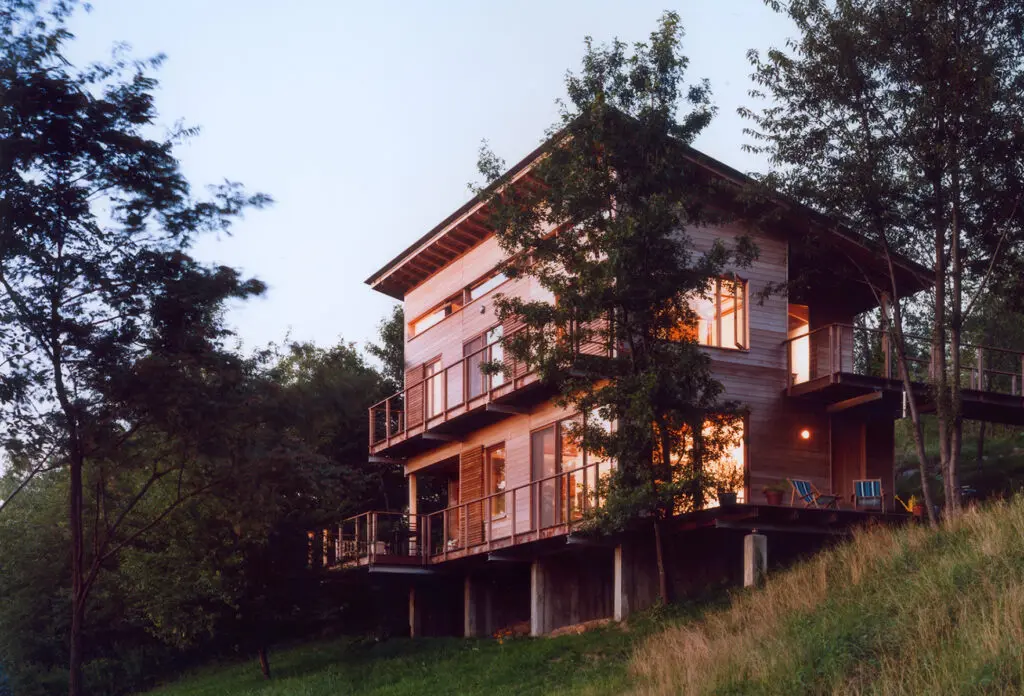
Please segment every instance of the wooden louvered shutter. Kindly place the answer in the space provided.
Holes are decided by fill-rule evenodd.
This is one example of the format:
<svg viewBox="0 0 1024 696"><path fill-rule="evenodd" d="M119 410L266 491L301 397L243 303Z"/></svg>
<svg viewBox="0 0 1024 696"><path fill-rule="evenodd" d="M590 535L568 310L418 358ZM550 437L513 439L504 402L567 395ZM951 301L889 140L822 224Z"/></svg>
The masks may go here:
<svg viewBox="0 0 1024 696"><path fill-rule="evenodd" d="M583 330L582 332L583 336L578 347L580 354L593 355L608 355L608 322L606 318L602 317L582 324Z"/></svg>
<svg viewBox="0 0 1024 696"><path fill-rule="evenodd" d="M507 348L504 352L503 362L508 378L513 379L521 377L527 373L529 368L526 362L515 359ZM503 340L508 340L515 334L523 329L525 325L519 315L512 315L504 319L502 325L502 330Z"/></svg>
<svg viewBox="0 0 1024 696"><path fill-rule="evenodd" d="M473 501L484 497L484 447L473 447L463 451L460 456L460 495L462 501ZM469 503L466 507L466 547L484 543L484 502Z"/></svg>
<svg viewBox="0 0 1024 696"><path fill-rule="evenodd" d="M424 365L420 364L407 370L405 376L406 393L405 394L406 428L416 427L423 423L425 402Z"/></svg>

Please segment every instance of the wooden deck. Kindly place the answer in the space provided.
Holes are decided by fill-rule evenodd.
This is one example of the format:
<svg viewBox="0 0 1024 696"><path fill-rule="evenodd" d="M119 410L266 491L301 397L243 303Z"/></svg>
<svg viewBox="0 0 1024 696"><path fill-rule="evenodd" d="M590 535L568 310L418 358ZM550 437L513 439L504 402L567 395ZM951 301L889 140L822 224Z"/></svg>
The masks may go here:
<svg viewBox="0 0 1024 696"><path fill-rule="evenodd" d="M784 391L788 396L817 401L829 413L855 408L880 409L898 418L903 408L904 384L897 376L897 366L886 336L877 330L840 324L832 324L795 339L787 339L791 381ZM1024 425L1024 353L989 347L964 346L965 358L961 364L963 418L1014 425ZM931 360L927 353L925 337L913 336L909 338L914 357L909 358L913 395L923 413L935 412L935 401L930 384ZM809 354L801 361L793 354L796 341L804 339L804 349ZM808 365L805 374L793 366L799 363Z"/></svg>

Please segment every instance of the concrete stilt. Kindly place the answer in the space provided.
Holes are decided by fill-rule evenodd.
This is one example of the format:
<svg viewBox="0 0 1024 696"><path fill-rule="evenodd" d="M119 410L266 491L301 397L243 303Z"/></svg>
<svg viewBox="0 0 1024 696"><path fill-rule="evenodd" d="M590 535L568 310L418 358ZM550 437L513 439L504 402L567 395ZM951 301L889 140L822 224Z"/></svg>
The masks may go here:
<svg viewBox="0 0 1024 696"><path fill-rule="evenodd" d="M479 589L471 576L467 575L464 580L464 637L474 637L478 635L480 630L480 623L478 613L479 603L478 599Z"/></svg>
<svg viewBox="0 0 1024 696"><path fill-rule="evenodd" d="M531 567L531 587L530 610L531 623L530 630L531 636L542 636L548 631L547 621L548 615L546 577L545 569L541 561L534 561Z"/></svg>
<svg viewBox="0 0 1024 696"><path fill-rule="evenodd" d="M412 638L420 637L422 634L422 611L417 605L417 593L415 585L411 585L409 591L408 607L409 615L409 633Z"/></svg>
<svg viewBox="0 0 1024 696"><path fill-rule="evenodd" d="M744 587L759 585L767 571L767 537L761 534L754 533L745 536L743 548L744 572Z"/></svg>

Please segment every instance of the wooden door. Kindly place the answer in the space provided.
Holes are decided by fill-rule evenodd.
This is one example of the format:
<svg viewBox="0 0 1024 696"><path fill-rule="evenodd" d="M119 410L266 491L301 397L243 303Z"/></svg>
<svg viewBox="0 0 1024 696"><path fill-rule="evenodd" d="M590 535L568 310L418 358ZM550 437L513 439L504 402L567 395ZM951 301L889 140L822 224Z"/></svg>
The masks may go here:
<svg viewBox="0 0 1024 696"><path fill-rule="evenodd" d="M865 427L863 422L856 419L834 416L831 423L832 455L832 493L839 496L843 502L850 502L853 491L853 481L865 478Z"/></svg>

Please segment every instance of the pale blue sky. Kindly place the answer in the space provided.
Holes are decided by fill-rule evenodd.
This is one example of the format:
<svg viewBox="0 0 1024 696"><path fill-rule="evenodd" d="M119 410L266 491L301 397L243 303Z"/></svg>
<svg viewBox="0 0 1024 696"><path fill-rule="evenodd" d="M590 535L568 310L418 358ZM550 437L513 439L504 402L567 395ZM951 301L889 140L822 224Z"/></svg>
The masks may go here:
<svg viewBox="0 0 1024 696"><path fill-rule="evenodd" d="M534 148L556 116L555 99L563 94L564 71L579 65L583 38L645 40L664 8L679 11L687 31L683 51L691 58L690 78L709 77L720 113L695 146L744 172L762 165L741 151L743 123L735 108L750 104L747 49L782 45L790 26L756 0L571 0L511 2L459 1L353 3L341 0L92 0L94 11L78 16L71 26L78 37L70 52L74 60L105 58L115 40L129 42L138 56L166 52L157 102L167 126L179 119L202 127L202 134L179 152L186 174L198 185L230 178L272 195L277 202L270 210L252 212L236 225L232 238L207 239L196 248L199 257L241 268L269 283L266 297L232 309L229 319L249 348L286 336L330 346L340 338L361 342L374 338L377 324L394 302L364 286L363 280L468 199L467 182L476 179L476 154L483 137L511 164Z"/></svg>

